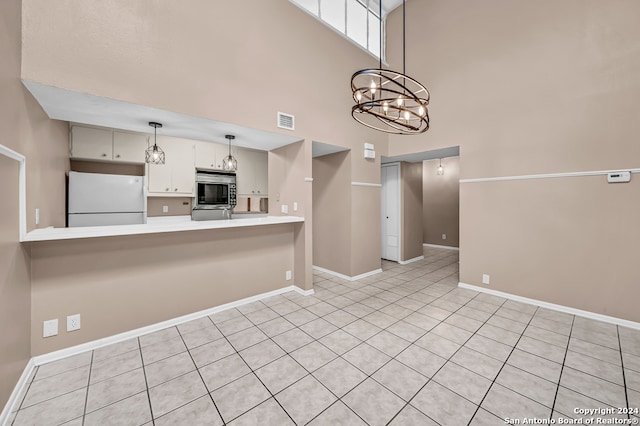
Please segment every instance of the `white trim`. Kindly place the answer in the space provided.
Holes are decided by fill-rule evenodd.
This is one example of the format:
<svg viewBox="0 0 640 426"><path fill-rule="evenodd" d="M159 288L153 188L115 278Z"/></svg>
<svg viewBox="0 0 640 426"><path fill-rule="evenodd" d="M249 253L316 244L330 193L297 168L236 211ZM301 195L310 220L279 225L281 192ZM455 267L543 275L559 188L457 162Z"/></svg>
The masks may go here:
<svg viewBox="0 0 640 426"><path fill-rule="evenodd" d="M382 269L378 269L354 276L348 276L331 270L314 265L312 269L329 274L349 281L354 281L373 275L377 274L382 272Z"/></svg>
<svg viewBox="0 0 640 426"><path fill-rule="evenodd" d="M541 307L582 317L635 329L640 329L640 323L587 311L551 303L503 292L482 287L459 282L457 287L473 290L508 299Z"/></svg>
<svg viewBox="0 0 640 426"><path fill-rule="evenodd" d="M30 358L23 371L10 396L0 415L0 425L6 425L11 413L17 409L20 402L18 399L22 392L28 384L29 379L33 372L35 365L33 358Z"/></svg>
<svg viewBox="0 0 640 426"><path fill-rule="evenodd" d="M404 265L412 263L417 261L424 260L424 256L423 255L411 259L405 260L399 260L398 263L402 265Z"/></svg>
<svg viewBox="0 0 640 426"><path fill-rule="evenodd" d="M26 204L26 157L11 149L5 146L0 144L0 154L4 155L9 158L19 162L19 189L18 187L19 195L19 241L22 242L26 239L27 222L26 217L27 217Z"/></svg>
<svg viewBox="0 0 640 426"><path fill-rule="evenodd" d="M306 182L313 182L313 178L305 177L304 180Z"/></svg>
<svg viewBox="0 0 640 426"><path fill-rule="evenodd" d="M614 173L622 171L627 171L635 174L640 173L640 168L633 168L635 169L613 170L591 171L577 172L555 173L545 174L523 175L483 178L465 179L460 179L458 183L492 182L497 181L525 180L536 179L561 178L566 177L575 177L590 176L607 175L610 173Z"/></svg>
<svg viewBox="0 0 640 426"><path fill-rule="evenodd" d="M294 285L260 294L235 301L197 312L178 317L122 333L67 348L38 356L32 358L36 366L102 347L123 341L167 328L233 308L281 294L291 291L297 291Z"/></svg>
<svg viewBox="0 0 640 426"><path fill-rule="evenodd" d="M437 245L433 244L423 243L423 247L437 248L458 251L460 250L459 247L446 246L442 245Z"/></svg>
<svg viewBox="0 0 640 426"><path fill-rule="evenodd" d="M351 182L352 187L353 186L372 187L382 187L382 184L373 183L359 182Z"/></svg>
<svg viewBox="0 0 640 426"><path fill-rule="evenodd" d="M304 296L310 296L315 294L315 293L314 289L306 290L299 288L301 287L293 286L293 290L300 294Z"/></svg>

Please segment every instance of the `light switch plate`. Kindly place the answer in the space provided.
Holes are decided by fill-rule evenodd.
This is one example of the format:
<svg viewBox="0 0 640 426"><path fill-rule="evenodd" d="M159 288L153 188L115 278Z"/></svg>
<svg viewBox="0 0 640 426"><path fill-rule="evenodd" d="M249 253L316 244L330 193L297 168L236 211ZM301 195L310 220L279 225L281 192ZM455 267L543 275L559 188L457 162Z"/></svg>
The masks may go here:
<svg viewBox="0 0 640 426"><path fill-rule="evenodd" d="M490 275L486 274L483 274L482 277L482 283L487 285L490 284Z"/></svg>
<svg viewBox="0 0 640 426"><path fill-rule="evenodd" d="M297 211L298 209L298 204L299 203L295 202L293 204L293 211Z"/></svg>
<svg viewBox="0 0 640 426"><path fill-rule="evenodd" d="M44 321L43 326L43 337L49 337L54 336L58 334L58 319L52 319L54 320L50 320Z"/></svg>
<svg viewBox="0 0 640 426"><path fill-rule="evenodd" d="M167 205L164 205L162 208L163 213L168 213L169 208L168 207Z"/></svg>
<svg viewBox="0 0 640 426"><path fill-rule="evenodd" d="M73 315L67 316L67 332L78 330L81 328L81 323L80 314L77 314Z"/></svg>

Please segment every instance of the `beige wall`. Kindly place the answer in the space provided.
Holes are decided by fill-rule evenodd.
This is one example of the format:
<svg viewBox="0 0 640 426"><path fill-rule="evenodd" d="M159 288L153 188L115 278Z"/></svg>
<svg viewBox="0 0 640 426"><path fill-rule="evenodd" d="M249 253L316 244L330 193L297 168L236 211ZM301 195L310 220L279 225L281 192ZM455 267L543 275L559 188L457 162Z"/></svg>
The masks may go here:
<svg viewBox="0 0 640 426"><path fill-rule="evenodd" d="M294 240L294 258L293 283L304 290L310 290L313 284L312 277L312 240L311 235L313 223L312 214L311 183L304 179L311 176L311 143L307 141L302 141L268 152L268 161L269 214L275 216L297 216L305 218L305 222L295 225ZM288 205L288 213L282 213L282 205ZM294 211L294 203L297 203L298 209Z"/></svg>
<svg viewBox="0 0 640 426"><path fill-rule="evenodd" d="M489 274L491 279L489 288L575 308L640 322L639 295L640 270L637 266L638 253L637 242L640 238L640 222L637 215L640 210L640 181L636 179L626 184L607 184L605 176L592 176L549 179L461 184L461 282L481 284L482 274Z"/></svg>
<svg viewBox="0 0 640 426"><path fill-rule="evenodd" d="M187 215L191 215L192 205L192 197L147 197L147 217L166 216ZM168 206L168 212L164 213L163 210L163 206Z"/></svg>
<svg viewBox="0 0 640 426"><path fill-rule="evenodd" d="M444 175L438 175L437 170L441 160L430 160L422 162L423 202L422 216L423 226L423 243L459 247L460 187L459 183L460 173L460 157L455 157L442 158L442 165L444 169ZM446 234L446 240L442 239L442 234Z"/></svg>
<svg viewBox="0 0 640 426"><path fill-rule="evenodd" d="M413 138L390 137L388 150L394 154L459 145L461 179L546 173L635 168L640 166L640 144L636 143L640 122L633 116L640 108L640 56L631 53L640 50L639 2L632 0L584 0L513 2L508 0L466 1L410 0L407 4L407 40L420 39L420 43L407 45L407 73L425 84L431 91L431 130ZM461 281L481 286L481 273L492 275L489 288L638 321L637 310L629 301L640 298L637 271L632 261L623 264L609 255L611 247L627 247L637 234L638 220L626 213L637 210L636 196L629 193L636 184L602 187L604 177L521 181L505 183L460 184ZM392 68L401 63L400 13L394 13L387 28L391 39L388 49ZM612 208L623 213L608 221Z"/></svg>
<svg viewBox="0 0 640 426"><path fill-rule="evenodd" d="M400 260L406 261L423 255L423 243L422 239L423 219L423 200L422 163L410 163L400 162L401 191L400 195L402 216L401 225L402 244L400 255Z"/></svg>
<svg viewBox="0 0 640 426"><path fill-rule="evenodd" d="M30 356L30 279L29 275L30 259L28 248L21 245L18 241L19 220L18 215L18 162L0 154L0 178L3 183L0 188L0 196L3 201L0 205L0 334L2 341L0 348L0 407L4 407Z"/></svg>
<svg viewBox="0 0 640 426"><path fill-rule="evenodd" d="M21 0L0 1L0 58L0 127L3 131L0 143L26 156L27 171L27 229L52 225L65 226L65 172L69 166L67 155L68 145L68 124L49 120L39 106L20 82L22 33L21 28ZM30 356L31 349L29 336L30 322L30 263L29 246L18 244L18 185L17 162L0 155L0 178L2 182L0 216L0 333L4 338L0 351L0 407L4 406ZM35 225L35 208L40 208L40 225Z"/></svg>
<svg viewBox="0 0 640 426"><path fill-rule="evenodd" d="M289 224L149 235L32 243L32 356L105 337L290 285L285 279L285 270L293 270L293 226ZM57 337L41 338L42 321L58 317L60 324L65 324L66 315L81 313L82 326L80 330L68 333L62 329Z"/></svg>
<svg viewBox="0 0 640 426"><path fill-rule="evenodd" d="M344 219L351 217L351 151L344 151L319 157L313 158L313 211L314 215L313 228L313 265L346 275L351 277L351 253L346 252L351 246L350 222Z"/></svg>

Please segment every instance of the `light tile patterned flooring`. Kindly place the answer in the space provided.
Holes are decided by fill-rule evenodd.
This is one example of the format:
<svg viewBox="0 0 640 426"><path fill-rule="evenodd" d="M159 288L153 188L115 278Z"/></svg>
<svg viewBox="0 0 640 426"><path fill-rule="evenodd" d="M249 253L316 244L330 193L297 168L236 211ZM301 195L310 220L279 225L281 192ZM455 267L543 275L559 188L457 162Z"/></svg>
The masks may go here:
<svg viewBox="0 0 640 426"><path fill-rule="evenodd" d="M505 418L583 418L575 409L640 407L640 332L458 288L458 252L434 249L426 252L425 260L406 265L383 261L383 272L353 283L322 273L314 274L316 295L307 297L291 292L38 367L17 412L11 416L14 425L105 425L109 424L154 425L338 425L501 425ZM638 419L614 412L610 415L587 415L583 417Z"/></svg>

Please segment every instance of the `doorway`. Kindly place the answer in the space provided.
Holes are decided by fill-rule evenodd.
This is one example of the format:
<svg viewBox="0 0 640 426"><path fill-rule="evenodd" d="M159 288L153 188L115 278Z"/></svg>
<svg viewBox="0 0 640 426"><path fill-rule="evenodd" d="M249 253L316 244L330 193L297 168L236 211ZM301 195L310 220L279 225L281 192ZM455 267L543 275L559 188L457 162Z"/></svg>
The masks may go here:
<svg viewBox="0 0 640 426"><path fill-rule="evenodd" d="M381 233L381 255L382 259L399 262L400 254L400 216L401 212L400 199L400 163L382 164L381 171L381 222L382 226Z"/></svg>

